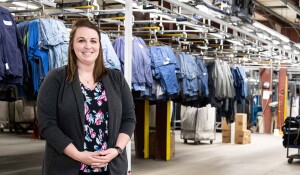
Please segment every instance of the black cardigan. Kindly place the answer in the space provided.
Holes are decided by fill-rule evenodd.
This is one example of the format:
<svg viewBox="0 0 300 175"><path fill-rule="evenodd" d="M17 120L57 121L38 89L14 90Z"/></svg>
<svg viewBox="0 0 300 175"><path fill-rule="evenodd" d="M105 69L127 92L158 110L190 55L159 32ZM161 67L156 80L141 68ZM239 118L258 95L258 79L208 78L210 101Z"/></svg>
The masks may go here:
<svg viewBox="0 0 300 175"><path fill-rule="evenodd" d="M84 124L84 99L81 91L79 78L77 72L75 80L70 83L66 79L66 66L50 71L43 82L39 92L37 102L38 124L41 137L46 140L46 146L42 174L45 175L77 175L79 172L80 162L74 160L63 153L64 149L72 142L79 151L83 151L84 136L84 132L83 128ZM118 71L108 69L108 73L101 77L106 93L108 100L109 122L109 133L108 148L114 147L119 133L124 133L130 136L133 134L136 122L133 98L127 83L122 74ZM126 151L124 150L123 154L115 158L109 163L108 168L110 175L127 175L127 171L128 165Z"/></svg>

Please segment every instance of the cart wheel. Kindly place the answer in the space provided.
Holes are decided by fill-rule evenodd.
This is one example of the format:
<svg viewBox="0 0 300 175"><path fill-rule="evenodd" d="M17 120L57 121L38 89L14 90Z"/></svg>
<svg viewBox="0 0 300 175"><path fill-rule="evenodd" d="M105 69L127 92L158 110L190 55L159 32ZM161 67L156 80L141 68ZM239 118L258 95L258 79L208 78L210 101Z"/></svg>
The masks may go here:
<svg viewBox="0 0 300 175"><path fill-rule="evenodd" d="M288 160L288 164L289 162L290 164L293 162L293 158L289 158Z"/></svg>
<svg viewBox="0 0 300 175"><path fill-rule="evenodd" d="M210 144L213 144L213 140L210 140Z"/></svg>
<svg viewBox="0 0 300 175"><path fill-rule="evenodd" d="M184 139L184 143L187 144L187 139Z"/></svg>

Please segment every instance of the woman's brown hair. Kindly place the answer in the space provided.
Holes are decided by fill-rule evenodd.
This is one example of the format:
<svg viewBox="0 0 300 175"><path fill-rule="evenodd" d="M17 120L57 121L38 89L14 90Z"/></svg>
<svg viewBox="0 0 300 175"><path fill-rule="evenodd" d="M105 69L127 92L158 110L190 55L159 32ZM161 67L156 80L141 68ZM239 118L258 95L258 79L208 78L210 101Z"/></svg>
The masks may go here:
<svg viewBox="0 0 300 175"><path fill-rule="evenodd" d="M100 46L99 50L99 54L96 60L95 59L95 64L93 72L93 74L95 82L99 81L102 75L107 73L107 71L104 65L103 54L102 50L100 34L100 30L92 23L88 20L77 20L74 24L70 33L69 47L68 50L68 61L66 78L69 82L73 81L75 79L76 75L75 76L77 69L77 58L73 48L74 38L76 32L78 28L83 27L87 27L94 30L98 33Z"/></svg>

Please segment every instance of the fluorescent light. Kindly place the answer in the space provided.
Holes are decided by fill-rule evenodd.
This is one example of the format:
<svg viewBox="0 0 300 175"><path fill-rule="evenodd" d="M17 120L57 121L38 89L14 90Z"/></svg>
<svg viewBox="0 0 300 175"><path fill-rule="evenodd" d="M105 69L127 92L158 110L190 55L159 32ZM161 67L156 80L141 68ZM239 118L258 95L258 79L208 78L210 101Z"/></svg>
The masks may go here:
<svg viewBox="0 0 300 175"><path fill-rule="evenodd" d="M243 29L249 32L253 32L255 31L247 27L243 26L242 25L242 29Z"/></svg>
<svg viewBox="0 0 300 175"><path fill-rule="evenodd" d="M293 50L293 53L297 55L299 55L300 53L298 50Z"/></svg>
<svg viewBox="0 0 300 175"><path fill-rule="evenodd" d="M218 33L209 33L209 35L211 35L221 39L224 38L222 34Z"/></svg>
<svg viewBox="0 0 300 175"><path fill-rule="evenodd" d="M294 46L300 49L300 43L296 43L295 45L294 43Z"/></svg>
<svg viewBox="0 0 300 175"><path fill-rule="evenodd" d="M156 18L161 17L168 20L174 20L176 19L168 15L155 13L150 13L150 18Z"/></svg>
<svg viewBox="0 0 300 175"><path fill-rule="evenodd" d="M235 40L227 39L227 41L237 45L244 46L240 41Z"/></svg>
<svg viewBox="0 0 300 175"><path fill-rule="evenodd" d="M31 4L20 2L13 2L12 4L16 5L17 6L24 7L30 9L37 9L40 7Z"/></svg>
<svg viewBox="0 0 300 175"><path fill-rule="evenodd" d="M288 42L290 41L289 38L281 34L274 30L273 30L270 28L258 22L254 22L253 24L254 26L259 28L269 33L274 36L278 37L280 39L284 42Z"/></svg>
<svg viewBox="0 0 300 175"><path fill-rule="evenodd" d="M24 7L9 7L10 9L17 10L26 10L26 8Z"/></svg>
<svg viewBox="0 0 300 175"><path fill-rule="evenodd" d="M272 39L268 34L262 33L256 33L259 37L264 39L267 40L272 40Z"/></svg>
<svg viewBox="0 0 300 175"><path fill-rule="evenodd" d="M286 50L291 50L291 47L288 45L283 45L283 48Z"/></svg>
<svg viewBox="0 0 300 175"><path fill-rule="evenodd" d="M7 2L9 0L0 0L0 2Z"/></svg>
<svg viewBox="0 0 300 175"><path fill-rule="evenodd" d="M281 42L277 40L272 40L272 43L276 45L279 45Z"/></svg>

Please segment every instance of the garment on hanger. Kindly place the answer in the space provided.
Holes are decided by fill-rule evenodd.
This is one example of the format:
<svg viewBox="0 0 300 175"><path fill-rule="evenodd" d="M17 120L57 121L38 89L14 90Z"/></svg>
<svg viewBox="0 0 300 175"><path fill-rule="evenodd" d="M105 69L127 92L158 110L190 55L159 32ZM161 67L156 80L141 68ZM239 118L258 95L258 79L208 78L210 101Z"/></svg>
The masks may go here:
<svg viewBox="0 0 300 175"><path fill-rule="evenodd" d="M17 28L17 26L11 14L7 9L0 7L0 41L1 39L0 48L0 85L19 85L23 84L23 78L28 76L27 62L25 54L25 51L22 39L20 33Z"/></svg>
<svg viewBox="0 0 300 175"><path fill-rule="evenodd" d="M179 69L176 56L175 55L171 47L169 46L153 46L149 48L149 49L151 56L151 60L152 68L154 72L154 77L158 80L159 80L161 85L164 89L167 94L165 95L170 95L177 94L179 91L179 86L176 75L176 69Z"/></svg>
<svg viewBox="0 0 300 175"><path fill-rule="evenodd" d="M39 48L42 48L48 50L49 68L50 70L54 68L57 68L63 66L67 64L68 53L69 33L66 28L62 21L49 18L45 19L44 18L40 18L38 22L39 31L38 40L38 44Z"/></svg>
<svg viewBox="0 0 300 175"><path fill-rule="evenodd" d="M179 58L180 62L180 70L182 74L183 79L182 82L183 80L182 86L183 84L182 91L183 95L193 96L197 96L201 90L199 89L201 88L200 71L198 67L194 57L190 55L183 53L179 53L181 54L177 54Z"/></svg>
<svg viewBox="0 0 300 175"><path fill-rule="evenodd" d="M209 95L208 80L208 74L205 62L203 60L202 56L196 56L196 63L200 71L201 88L201 95L209 96L207 95Z"/></svg>
<svg viewBox="0 0 300 175"><path fill-rule="evenodd" d="M135 91L145 91L147 87L151 87L153 80L152 72L151 71L151 60L149 50L146 45L143 39L142 38L133 36L132 43L132 89ZM119 59L121 64L121 68L122 72L124 72L125 40L124 36L117 38L113 44L114 49Z"/></svg>
<svg viewBox="0 0 300 175"><path fill-rule="evenodd" d="M49 70L48 51L42 48L39 48L38 44L39 42L39 23L38 19L29 22L28 33L28 44L27 42L28 47L28 51L27 56L28 54L28 60L31 66L31 77L33 85L33 91L34 94L38 93L38 90L41 84L43 79L48 72Z"/></svg>
<svg viewBox="0 0 300 175"><path fill-rule="evenodd" d="M114 69L121 70L121 65L118 56L117 56L115 51L109 38L108 35L101 32L101 44L103 52L103 56L104 62L105 67L108 68Z"/></svg>

